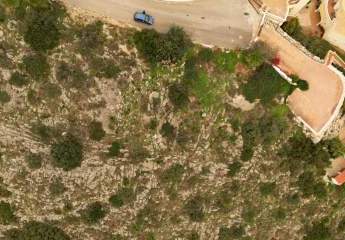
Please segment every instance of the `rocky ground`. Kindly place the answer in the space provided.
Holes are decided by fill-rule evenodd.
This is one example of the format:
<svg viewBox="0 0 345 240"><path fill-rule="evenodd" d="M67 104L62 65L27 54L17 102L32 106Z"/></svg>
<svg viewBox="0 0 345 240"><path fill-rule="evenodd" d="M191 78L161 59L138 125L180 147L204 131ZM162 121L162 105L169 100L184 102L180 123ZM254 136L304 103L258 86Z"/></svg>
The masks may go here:
<svg viewBox="0 0 345 240"><path fill-rule="evenodd" d="M288 111L283 114L285 126L268 145L258 141L251 159L242 158L245 125L249 122L263 122L268 114L280 108L249 102L242 96L241 87L253 70L249 64L227 60L229 56L238 58L248 52L214 50L226 63L200 63L206 72L208 84L198 86L206 92L195 92L188 97L189 104L186 108L176 109L169 97L169 87L184 77L186 58L176 64L151 66L139 54L132 38L136 30L104 23L102 27L102 47L93 49L83 46L83 36L92 36L92 31L82 35L97 19L79 12L70 14L64 21L65 26L59 46L47 54L48 70L36 69L31 75L22 60L35 53L25 42L21 33L21 23L11 18L0 24L0 88L2 95L0 122L0 143L1 169L0 200L11 205L15 219L9 222L0 222L0 233L21 226L28 221L48 222L61 228L73 239L79 240L150 239L221 239L313 239L303 238L312 226L325 218L329 219L331 239L343 239L345 227L339 224L344 217L341 191L331 186L325 186L328 196L320 197L302 194L297 183L298 175L294 175L285 167L284 160L278 153L281 147L297 128ZM83 143L83 160L80 167L67 171L55 166L51 154L52 144L68 133L72 133ZM105 215L94 222L85 220L85 209L94 202L100 202ZM95 121L101 124L105 132L97 141L90 136L90 124ZM15 72L23 73L29 80L26 85L14 84L11 79ZM113 156L109 156L109 148L116 141L120 150ZM32 154L40 156L40 164L36 165L29 159ZM108 201L115 194L121 199L122 203ZM41 79L34 74L48 71ZM270 133L272 125L261 127ZM193 51L201 51L201 46L193 46ZM3 97L5 91L10 98ZM63 71L66 64L69 70ZM105 70L103 66L112 66Z"/></svg>

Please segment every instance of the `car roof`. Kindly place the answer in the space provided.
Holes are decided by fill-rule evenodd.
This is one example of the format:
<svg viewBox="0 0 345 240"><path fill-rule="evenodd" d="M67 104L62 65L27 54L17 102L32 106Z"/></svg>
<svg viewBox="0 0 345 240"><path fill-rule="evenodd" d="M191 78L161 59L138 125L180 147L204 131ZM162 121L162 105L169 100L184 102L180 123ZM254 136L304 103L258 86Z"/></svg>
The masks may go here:
<svg viewBox="0 0 345 240"><path fill-rule="evenodd" d="M141 13L143 12L136 12L135 16L136 18L141 20L145 20L145 17L148 15Z"/></svg>

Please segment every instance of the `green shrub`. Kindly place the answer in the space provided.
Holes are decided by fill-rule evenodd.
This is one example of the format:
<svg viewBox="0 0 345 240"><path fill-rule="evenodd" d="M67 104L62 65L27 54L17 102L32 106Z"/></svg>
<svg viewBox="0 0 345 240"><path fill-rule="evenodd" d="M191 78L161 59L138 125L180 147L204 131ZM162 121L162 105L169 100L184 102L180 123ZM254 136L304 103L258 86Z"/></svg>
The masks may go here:
<svg viewBox="0 0 345 240"><path fill-rule="evenodd" d="M46 56L42 54L32 54L34 55L30 55L24 56L23 61L24 68L27 73L35 80L38 81L44 79L42 78L47 78L50 73L50 67L47 60Z"/></svg>
<svg viewBox="0 0 345 240"><path fill-rule="evenodd" d="M224 226L220 227L218 235L218 240L226 240L239 239L245 234L245 230L243 226L241 225L234 225L229 228Z"/></svg>
<svg viewBox="0 0 345 240"><path fill-rule="evenodd" d="M277 73L271 65L267 64L263 64L263 65L259 67L252 77L242 87L242 91L245 97L248 101L253 102L258 99L262 104L266 105L272 102L276 97L281 96L287 96L291 91L291 85Z"/></svg>
<svg viewBox="0 0 345 240"><path fill-rule="evenodd" d="M184 166L178 163L176 163L171 166L163 172L160 178L163 183L168 183L175 184L179 183L182 179L183 175L185 171Z"/></svg>
<svg viewBox="0 0 345 240"><path fill-rule="evenodd" d="M38 91L32 90L34 89L29 89L27 93L27 99L29 103L30 104L34 106L35 106L41 102L41 99L37 92Z"/></svg>
<svg viewBox="0 0 345 240"><path fill-rule="evenodd" d="M18 72L14 72L11 76L9 80L9 82L10 84L15 86L18 87L22 87L28 84L29 82L26 77L26 76Z"/></svg>
<svg viewBox="0 0 345 240"><path fill-rule="evenodd" d="M245 205L242 212L242 217L245 222L249 224L255 223L254 222L256 215L257 217L258 211L252 204L251 204L245 204Z"/></svg>
<svg viewBox="0 0 345 240"><path fill-rule="evenodd" d="M38 222L32 221L25 223L23 227L19 229L12 229L8 231L5 232L5 236L7 240L69 240L71 239L64 231L59 228L47 223Z"/></svg>
<svg viewBox="0 0 345 240"><path fill-rule="evenodd" d="M204 200L203 198L199 196L196 196L192 198L185 203L184 208L185 213L189 216L190 220L194 222L199 222L203 221L205 216L204 209Z"/></svg>
<svg viewBox="0 0 345 240"><path fill-rule="evenodd" d="M59 85L49 82L45 82L41 87L42 97L45 99L55 99L61 96L62 92L61 87L60 89Z"/></svg>
<svg viewBox="0 0 345 240"><path fill-rule="evenodd" d="M344 156L345 152L345 146L338 137L335 138L324 140L321 142L321 144L327 151L330 155L331 158L335 158Z"/></svg>
<svg viewBox="0 0 345 240"><path fill-rule="evenodd" d="M200 236L199 235L196 231L192 231L187 237L187 240L200 240Z"/></svg>
<svg viewBox="0 0 345 240"><path fill-rule="evenodd" d="M200 60L202 62L209 62L213 60L214 58L214 51L212 49L208 48L201 48L199 52L198 53L198 60Z"/></svg>
<svg viewBox="0 0 345 240"><path fill-rule="evenodd" d="M87 87L89 83L87 74L83 72L83 71L80 67L76 66L71 66L65 62L61 62L58 66L56 70L56 77L58 81L62 83L65 87L70 88L83 89L81 88Z"/></svg>
<svg viewBox="0 0 345 240"><path fill-rule="evenodd" d="M306 231L305 236L304 234L303 240L329 240L333 239L329 226L327 225L325 220L323 220L319 222L313 222L312 226L309 226Z"/></svg>
<svg viewBox="0 0 345 240"><path fill-rule="evenodd" d="M102 122L97 121L93 121L89 124L88 129L90 139L97 141L101 141L99 140L103 139L106 134L106 133L103 128Z"/></svg>
<svg viewBox="0 0 345 240"><path fill-rule="evenodd" d="M215 56L214 60L218 69L222 71L226 71L230 73L232 73L235 71L235 67L239 60L237 53L234 51L227 52L219 51L215 54Z"/></svg>
<svg viewBox="0 0 345 240"><path fill-rule="evenodd" d="M282 25L282 29L288 34L293 37L298 35L301 34L302 30L302 27L300 26L299 19L297 18L291 18L290 20L286 22Z"/></svg>
<svg viewBox="0 0 345 240"><path fill-rule="evenodd" d="M273 218L278 221L282 220L286 218L286 210L280 207L278 208L273 210L272 215Z"/></svg>
<svg viewBox="0 0 345 240"><path fill-rule="evenodd" d="M39 51L46 51L54 48L58 46L60 41L62 24L63 19L65 15L65 10L63 6L57 2L49 2L49 6L42 8L41 7L31 8L31 13L27 15L26 24L26 30L24 34L24 38L25 42L29 44L34 50Z"/></svg>
<svg viewBox="0 0 345 240"><path fill-rule="evenodd" d="M113 60L104 58L94 57L96 58L92 58L91 63L91 70L93 74L100 78L112 78L116 79L118 75L121 71L119 67Z"/></svg>
<svg viewBox="0 0 345 240"><path fill-rule="evenodd" d="M121 143L116 141L114 141L108 149L108 156L112 157L116 157L120 155L120 151L122 147Z"/></svg>
<svg viewBox="0 0 345 240"><path fill-rule="evenodd" d="M139 51L146 59L152 63L163 62L176 62L180 60L184 56L191 44L191 42L187 35L182 28L178 27L171 27L166 34L158 34L155 30L149 29L145 29L139 32L136 32L134 36L134 41Z"/></svg>
<svg viewBox="0 0 345 240"><path fill-rule="evenodd" d="M259 187L260 192L263 196L267 196L273 194L273 193L276 188L276 183L274 182L264 182L266 183L261 183Z"/></svg>
<svg viewBox="0 0 345 240"><path fill-rule="evenodd" d="M114 207L119 208L134 201L135 199L135 193L132 187L126 186L124 187L119 189L117 193L111 196L109 199L110 204Z"/></svg>
<svg viewBox="0 0 345 240"><path fill-rule="evenodd" d="M331 50L337 52L336 48L333 46L327 41L321 38L313 36L309 36L303 33L302 28L300 25L298 18L291 18L290 20L286 22L282 25L282 29L288 34L303 45L305 48L313 54L321 58L322 60L326 56L329 50ZM343 56L343 53L339 53L340 56Z"/></svg>
<svg viewBox="0 0 345 240"><path fill-rule="evenodd" d="M316 167L322 174L325 167L326 167L330 164L329 159L332 157L325 146L325 143L321 142L315 145L309 138L308 139L300 129L291 137L290 137L286 143L282 145L281 149L279 150L278 155L283 158L283 165L287 166L292 173L295 173L298 169L303 169L305 165L312 166Z"/></svg>
<svg viewBox="0 0 345 240"><path fill-rule="evenodd" d="M0 104L4 104L10 102L11 98L9 94L5 91L4 90L0 90Z"/></svg>
<svg viewBox="0 0 345 240"><path fill-rule="evenodd" d="M176 135L176 132L175 127L168 122L165 122L162 126L160 132L161 135L171 141L173 141Z"/></svg>
<svg viewBox="0 0 345 240"><path fill-rule="evenodd" d="M188 93L188 88L182 84L177 83L173 83L169 88L169 92L168 95L169 99L174 106L175 107L178 109L185 107L189 102Z"/></svg>
<svg viewBox="0 0 345 240"><path fill-rule="evenodd" d="M237 161L234 162L228 165L228 175L231 176L231 177L236 175L236 172L237 174L240 170L242 166L241 162Z"/></svg>
<svg viewBox="0 0 345 240"><path fill-rule="evenodd" d="M90 224L94 224L97 223L106 216L106 211L103 206L102 203L98 202L96 202L89 204L82 212L82 217L85 222Z"/></svg>
<svg viewBox="0 0 345 240"><path fill-rule="evenodd" d="M7 225L15 221L16 217L15 216L13 207L8 203L3 201L0 201L0 224L5 225Z"/></svg>
<svg viewBox="0 0 345 240"><path fill-rule="evenodd" d="M318 182L316 178L315 180L314 174L310 171L306 171L299 175L297 182L297 185L302 193L304 197L309 197L312 195L316 196L318 198L323 198L327 196L327 190L322 182Z"/></svg>
<svg viewBox="0 0 345 240"><path fill-rule="evenodd" d="M40 139L41 141L45 143L49 143L54 137L58 135L57 130L52 127L45 125L41 122L37 122L33 124L32 125L31 130L33 134L37 135Z"/></svg>
<svg viewBox="0 0 345 240"><path fill-rule="evenodd" d="M25 158L25 159L27 163L29 168L34 170L37 169L41 168L42 164L42 158L41 154L37 153L32 153L30 152Z"/></svg>
<svg viewBox="0 0 345 240"><path fill-rule="evenodd" d="M82 161L83 155L83 147L79 140L71 134L67 134L67 135L57 142L53 143L51 147L51 153L53 160L54 165L57 167L61 168L66 171L68 171L80 166Z"/></svg>
<svg viewBox="0 0 345 240"><path fill-rule="evenodd" d="M103 49L106 38L105 34L103 32L103 23L100 21L96 21L94 22L89 24L85 26L79 31L80 45L80 51L85 54L89 54L91 50L92 51L103 51Z"/></svg>
<svg viewBox="0 0 345 240"><path fill-rule="evenodd" d="M11 196L12 194L5 186L1 186L0 184L0 197L3 198L7 198Z"/></svg>
<svg viewBox="0 0 345 240"><path fill-rule="evenodd" d="M6 21L7 17L6 13L6 9L2 6L0 4L0 23L2 23Z"/></svg>
<svg viewBox="0 0 345 240"><path fill-rule="evenodd" d="M49 185L49 190L53 197L58 196L62 194L67 190L62 181L62 179L58 178L54 179Z"/></svg>
<svg viewBox="0 0 345 240"><path fill-rule="evenodd" d="M297 76L295 75L293 75L289 77L293 80L291 81L297 85L291 89L294 90L294 88L298 88L303 91L307 91L309 89L309 85L307 81L301 79Z"/></svg>

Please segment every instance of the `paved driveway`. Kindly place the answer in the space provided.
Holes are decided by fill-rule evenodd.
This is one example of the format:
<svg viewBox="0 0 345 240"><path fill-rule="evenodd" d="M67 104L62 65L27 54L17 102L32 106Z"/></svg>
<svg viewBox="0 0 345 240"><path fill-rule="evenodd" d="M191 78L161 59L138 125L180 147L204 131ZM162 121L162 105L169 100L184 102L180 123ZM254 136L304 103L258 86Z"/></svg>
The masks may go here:
<svg viewBox="0 0 345 240"><path fill-rule="evenodd" d="M338 105L342 100L343 84L341 78L327 67L325 64L322 64L313 60L298 49L274 30L266 25L261 34L260 39L264 41L277 51L277 53L281 60L280 67L291 74L295 74L309 83L309 90L305 91L295 90L288 98L288 103L292 111L303 120L317 133L330 121Z"/></svg>
<svg viewBox="0 0 345 240"><path fill-rule="evenodd" d="M156 21L154 27L159 31L165 31L172 25L178 25L183 27L191 36L193 40L200 43L230 48L247 46L252 36L252 18L257 17L255 12L247 0L195 0L192 2L165 2L157 0L64 0L67 4L91 11L104 16L110 17L115 20L125 23L129 23L141 27L145 27L141 24L133 23L133 13L138 10L144 9L155 17Z"/></svg>

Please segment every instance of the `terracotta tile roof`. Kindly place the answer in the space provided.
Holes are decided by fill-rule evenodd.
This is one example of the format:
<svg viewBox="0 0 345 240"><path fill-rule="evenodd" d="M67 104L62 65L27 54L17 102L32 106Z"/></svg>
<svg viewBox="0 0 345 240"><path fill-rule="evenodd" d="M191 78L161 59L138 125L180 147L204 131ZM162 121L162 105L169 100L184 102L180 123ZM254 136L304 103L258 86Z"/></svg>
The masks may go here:
<svg viewBox="0 0 345 240"><path fill-rule="evenodd" d="M332 182L337 185L341 185L345 183L345 170L343 171L336 176L337 177L332 178Z"/></svg>

